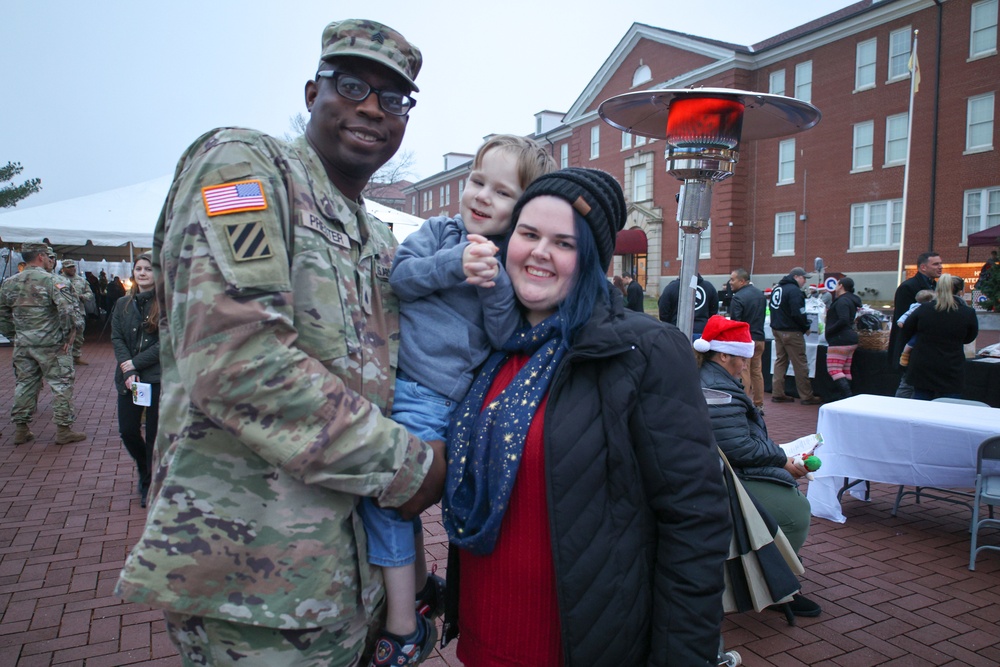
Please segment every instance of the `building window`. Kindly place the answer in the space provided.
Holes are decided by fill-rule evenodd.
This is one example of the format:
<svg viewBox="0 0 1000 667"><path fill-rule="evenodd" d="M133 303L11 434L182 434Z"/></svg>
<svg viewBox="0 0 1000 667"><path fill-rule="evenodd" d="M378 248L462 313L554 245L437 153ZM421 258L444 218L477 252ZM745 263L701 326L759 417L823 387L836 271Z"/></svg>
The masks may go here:
<svg viewBox="0 0 1000 667"><path fill-rule="evenodd" d="M877 39L871 39L858 43L856 49L856 66L855 91L876 87L876 73Z"/></svg>
<svg viewBox="0 0 1000 667"><path fill-rule="evenodd" d="M598 158L600 153L599 150L600 146L599 142L600 138L599 126L594 125L591 129L590 134L590 158L594 159Z"/></svg>
<svg viewBox="0 0 1000 667"><path fill-rule="evenodd" d="M785 71L783 69L769 73L769 93L777 95L785 95Z"/></svg>
<svg viewBox="0 0 1000 667"><path fill-rule="evenodd" d="M850 245L851 249L884 249L892 247L898 247L902 226L902 199L858 204L853 204L851 210L851 226Z"/></svg>
<svg viewBox="0 0 1000 667"><path fill-rule="evenodd" d="M638 135L634 139L636 148L645 145L647 142L647 137Z"/></svg>
<svg viewBox="0 0 1000 667"><path fill-rule="evenodd" d="M968 99L966 151L974 151L992 150L993 146L994 92Z"/></svg>
<svg viewBox="0 0 1000 667"><path fill-rule="evenodd" d="M873 143L874 121L867 121L854 125L853 140L853 148L852 171L866 171L872 169L873 165Z"/></svg>
<svg viewBox="0 0 1000 667"><path fill-rule="evenodd" d="M904 164L907 157L908 114L905 113L887 117L886 121L885 166Z"/></svg>
<svg viewBox="0 0 1000 667"><path fill-rule="evenodd" d="M647 65L641 64L635 71L633 75L632 84L633 87L649 81L652 78L650 69Z"/></svg>
<svg viewBox="0 0 1000 667"><path fill-rule="evenodd" d="M633 167L632 174L633 193L632 202L642 202L649 199L648 191L649 191L647 179L647 169L645 165Z"/></svg>
<svg viewBox="0 0 1000 667"><path fill-rule="evenodd" d="M795 183L795 139L790 139L779 142L778 185Z"/></svg>
<svg viewBox="0 0 1000 667"><path fill-rule="evenodd" d="M445 205L450 205L451 198L450 194L451 190L450 184L445 185Z"/></svg>
<svg viewBox="0 0 1000 667"><path fill-rule="evenodd" d="M560 146L560 168L566 168L569 166L568 157L568 143L565 143Z"/></svg>
<svg viewBox="0 0 1000 667"><path fill-rule="evenodd" d="M985 0L973 4L971 10L970 49L970 58L997 54L998 0Z"/></svg>
<svg viewBox="0 0 1000 667"><path fill-rule="evenodd" d="M445 207L445 187L440 185L439 190L439 207Z"/></svg>
<svg viewBox="0 0 1000 667"><path fill-rule="evenodd" d="M776 214L775 218L774 255L793 255L795 248L795 212L784 212Z"/></svg>
<svg viewBox="0 0 1000 667"><path fill-rule="evenodd" d="M963 244L967 239L968 235L993 227L1000 225L1000 187L965 191L965 197L963 223Z"/></svg>
<svg viewBox="0 0 1000 667"><path fill-rule="evenodd" d="M808 61L797 64L795 68L795 98L805 102L811 102L812 74L812 61Z"/></svg>
<svg viewBox="0 0 1000 667"><path fill-rule="evenodd" d="M416 215L417 213L417 198L414 194L411 198L411 214Z"/></svg>
<svg viewBox="0 0 1000 667"><path fill-rule="evenodd" d="M711 219L709 225L700 235L699 252L699 259L711 259ZM683 249L684 243L687 238L683 231L679 229L678 244L678 259L683 258Z"/></svg>
<svg viewBox="0 0 1000 667"><path fill-rule="evenodd" d="M432 190L428 190L422 193L423 208L424 212L430 210L432 206Z"/></svg>
<svg viewBox="0 0 1000 667"><path fill-rule="evenodd" d="M630 149L632 145L632 135L627 132L622 132L621 145L622 150Z"/></svg>
<svg viewBox="0 0 1000 667"><path fill-rule="evenodd" d="M909 62L911 46L910 36L912 31L908 25L907 27L890 33L889 42L888 78L889 82L909 77Z"/></svg>

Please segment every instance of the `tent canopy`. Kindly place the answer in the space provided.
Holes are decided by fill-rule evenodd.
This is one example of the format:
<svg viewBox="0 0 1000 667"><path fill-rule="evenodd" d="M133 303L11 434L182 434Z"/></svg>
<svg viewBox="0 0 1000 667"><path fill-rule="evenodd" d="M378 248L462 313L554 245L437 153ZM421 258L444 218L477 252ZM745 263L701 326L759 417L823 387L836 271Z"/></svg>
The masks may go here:
<svg viewBox="0 0 1000 667"><path fill-rule="evenodd" d="M967 246L993 246L1000 245L1000 224L975 233L968 235L967 242Z"/></svg>
<svg viewBox="0 0 1000 667"><path fill-rule="evenodd" d="M45 241L54 248L60 257L91 260L130 260L132 255L151 248L154 229L172 181L172 176L165 176L150 181L86 196L0 214L0 243L6 244ZM424 220L369 200L366 205L370 213L391 227L399 240L418 228Z"/></svg>

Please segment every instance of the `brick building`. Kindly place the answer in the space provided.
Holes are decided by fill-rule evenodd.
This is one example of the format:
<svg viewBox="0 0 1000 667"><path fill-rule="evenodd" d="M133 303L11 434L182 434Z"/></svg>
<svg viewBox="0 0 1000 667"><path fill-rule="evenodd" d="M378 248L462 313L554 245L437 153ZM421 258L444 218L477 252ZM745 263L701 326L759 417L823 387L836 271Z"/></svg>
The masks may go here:
<svg viewBox="0 0 1000 667"><path fill-rule="evenodd" d="M634 23L566 114L547 111L537 113L535 138L550 146L560 165L601 168L624 184L630 219L619 239L614 271L637 271L647 293L657 294L679 271L680 253L675 198L681 184L664 170L664 141L629 135L604 123L596 112L602 100L630 91L695 86L735 88L787 95L810 102L822 111L822 121L811 130L787 137L741 143L735 175L714 188L711 228L703 235L699 271L719 285L740 265L751 270L758 285L765 288L795 265L812 266L814 257L822 256L829 271L851 274L869 299L889 300L895 287L902 225L902 199L907 147L911 44L918 30L919 86L914 103L904 259L910 265L918 254L933 247L949 263L966 262L966 235L1000 223L1000 160L997 153L996 97L1000 82L1000 58L997 54L998 0L865 0L749 47ZM470 164L467 156L407 189L408 211L421 217L456 213ZM976 249L970 261L981 263L984 249Z"/></svg>

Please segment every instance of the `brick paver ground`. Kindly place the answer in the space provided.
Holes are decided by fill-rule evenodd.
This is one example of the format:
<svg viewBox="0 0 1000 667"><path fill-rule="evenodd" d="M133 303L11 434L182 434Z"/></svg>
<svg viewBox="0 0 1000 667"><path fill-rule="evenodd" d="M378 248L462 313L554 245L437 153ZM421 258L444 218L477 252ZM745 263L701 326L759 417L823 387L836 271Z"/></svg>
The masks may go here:
<svg viewBox="0 0 1000 667"><path fill-rule="evenodd" d="M110 346L93 331L84 350L91 365L77 368L77 427L89 434L86 442L60 447L55 445L48 388L43 391L33 428L38 439L16 447L6 411L0 420L0 666L85 665L89 667L138 664L176 667L180 662L165 635L160 612L116 599L111 592L125 555L140 534L145 518L136 498L134 466L118 439L112 377L114 362ZM1000 556L993 551L980 555L976 572L967 571L969 510L936 501L904 505L897 518L889 517L894 489L873 483L873 500L868 504L849 497L845 502L846 524L814 519L802 556L807 571L803 579L803 592L823 605L824 613L817 619L799 619L797 627L788 627L780 613L746 613L727 616L724 627L725 644L741 653L747 666L835 665L841 667L951 665L996 666L1000 662ZM768 402L766 418L773 438L783 442L814 431L818 408ZM444 570L447 542L436 508L425 514L428 559ZM11 403L14 385L10 347L0 349L0 396L5 412ZM459 667L453 644L427 660L428 667ZM995 530L985 538L1000 541Z"/></svg>

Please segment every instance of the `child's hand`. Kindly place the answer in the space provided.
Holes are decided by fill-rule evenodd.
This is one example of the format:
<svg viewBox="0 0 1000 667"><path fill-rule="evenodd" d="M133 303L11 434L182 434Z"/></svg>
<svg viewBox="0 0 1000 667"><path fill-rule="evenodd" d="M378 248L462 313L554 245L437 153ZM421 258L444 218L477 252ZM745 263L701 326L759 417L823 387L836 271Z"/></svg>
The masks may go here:
<svg viewBox="0 0 1000 667"><path fill-rule="evenodd" d="M480 235L471 234L467 237L470 242L463 252L463 269L469 284L481 287L488 288L496 285L493 281L499 273L499 263L495 256L499 249L492 242Z"/></svg>

